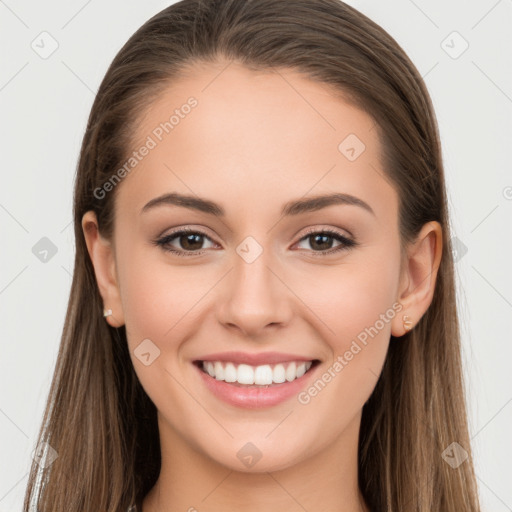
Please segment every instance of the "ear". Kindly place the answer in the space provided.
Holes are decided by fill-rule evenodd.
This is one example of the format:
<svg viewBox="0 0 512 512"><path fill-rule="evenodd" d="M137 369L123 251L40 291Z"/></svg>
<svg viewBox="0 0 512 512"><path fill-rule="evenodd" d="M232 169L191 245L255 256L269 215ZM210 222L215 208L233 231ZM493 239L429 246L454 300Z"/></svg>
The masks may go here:
<svg viewBox="0 0 512 512"><path fill-rule="evenodd" d="M423 226L416 239L407 249L407 256L403 266L398 293L397 301L401 303L403 308L397 316L392 320L392 336L399 337L405 334L415 326L430 306L434 293L438 269L441 261L442 251L442 228L438 222L432 221ZM409 317L405 319L411 323L404 322L404 316Z"/></svg>
<svg viewBox="0 0 512 512"><path fill-rule="evenodd" d="M87 211L82 218L82 227L89 255L91 259L94 269L99 291L103 299L104 308L112 310L112 315L106 317L106 321L113 327L121 327L124 323L124 318L117 279L115 265L115 258L113 248L111 242L103 238L99 232L96 214L92 211Z"/></svg>

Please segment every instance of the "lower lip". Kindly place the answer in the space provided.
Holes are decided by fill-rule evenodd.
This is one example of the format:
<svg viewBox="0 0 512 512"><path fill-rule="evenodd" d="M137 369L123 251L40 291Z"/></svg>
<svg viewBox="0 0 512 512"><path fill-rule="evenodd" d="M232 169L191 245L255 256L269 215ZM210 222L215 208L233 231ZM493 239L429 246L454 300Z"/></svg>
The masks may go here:
<svg viewBox="0 0 512 512"><path fill-rule="evenodd" d="M209 390L220 399L229 404L239 407L251 409L255 409L274 406L279 404L300 393L309 379L315 372L319 364L313 366L302 376L290 382L286 382L272 385L267 388L263 387L245 387L239 386L220 380L215 379L194 364L201 377Z"/></svg>

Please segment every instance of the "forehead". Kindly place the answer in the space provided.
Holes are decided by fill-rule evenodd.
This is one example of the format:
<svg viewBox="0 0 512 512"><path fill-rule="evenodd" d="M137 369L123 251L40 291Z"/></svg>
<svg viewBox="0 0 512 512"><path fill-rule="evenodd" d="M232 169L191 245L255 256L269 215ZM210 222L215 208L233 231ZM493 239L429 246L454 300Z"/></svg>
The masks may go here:
<svg viewBox="0 0 512 512"><path fill-rule="evenodd" d="M393 209L397 198L382 169L378 132L374 121L368 114L347 102L341 93L328 85L311 80L294 70L252 71L239 64L225 62L190 66L184 75L169 85L147 109L138 124L134 138L133 151L144 145L152 147L137 163L137 170L128 174L119 190L119 209L128 204L141 208L149 200L162 193L174 191L211 198L224 204L228 213L233 206L243 203L246 208L276 203L276 209L291 198L337 191L357 195L367 202Z"/></svg>

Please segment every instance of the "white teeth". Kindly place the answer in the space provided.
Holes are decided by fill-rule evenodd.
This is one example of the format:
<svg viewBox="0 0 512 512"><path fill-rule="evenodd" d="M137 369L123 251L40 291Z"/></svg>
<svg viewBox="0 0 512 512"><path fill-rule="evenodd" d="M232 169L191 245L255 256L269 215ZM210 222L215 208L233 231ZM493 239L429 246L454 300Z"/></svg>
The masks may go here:
<svg viewBox="0 0 512 512"><path fill-rule="evenodd" d="M203 368L205 368L208 373L211 377L215 377L215 372L213 363L208 361L208 362L203 363ZM206 369L205 367L204 365L206 365Z"/></svg>
<svg viewBox="0 0 512 512"><path fill-rule="evenodd" d="M273 380L273 371L269 365L260 366L256 367L254 374L254 383L258 385L267 385L272 384Z"/></svg>
<svg viewBox="0 0 512 512"><path fill-rule="evenodd" d="M298 378L304 375L305 371L306 371L306 367L305 363L300 363L297 367L297 378Z"/></svg>
<svg viewBox="0 0 512 512"><path fill-rule="evenodd" d="M237 371L237 382L244 384L254 384L254 371L252 367L244 364L239 364Z"/></svg>
<svg viewBox="0 0 512 512"><path fill-rule="evenodd" d="M209 375L217 380L223 380L227 382L236 382L242 384L250 385L254 384L258 385L267 386L274 383L278 384L286 381L290 382L303 376L306 371L311 367L313 361L303 362L299 362L281 363L273 365L262 365L255 367L245 364L241 364L237 365L231 362L226 363L218 361L204 361L201 366Z"/></svg>
<svg viewBox="0 0 512 512"><path fill-rule="evenodd" d="M234 364L232 363L227 363L225 367L224 376L224 380L227 382L235 382L237 379L237 370Z"/></svg>
<svg viewBox="0 0 512 512"><path fill-rule="evenodd" d="M291 381L295 380L296 376L296 366L295 362L291 362L293 363L290 363L286 370L286 380L290 382Z"/></svg>
<svg viewBox="0 0 512 512"><path fill-rule="evenodd" d="M224 380L224 370L223 366L221 362L215 362L214 365L215 378L218 380Z"/></svg>
<svg viewBox="0 0 512 512"><path fill-rule="evenodd" d="M272 379L274 383L281 383L285 382L286 378L286 374L284 365L282 364L278 364L274 367L273 372Z"/></svg>

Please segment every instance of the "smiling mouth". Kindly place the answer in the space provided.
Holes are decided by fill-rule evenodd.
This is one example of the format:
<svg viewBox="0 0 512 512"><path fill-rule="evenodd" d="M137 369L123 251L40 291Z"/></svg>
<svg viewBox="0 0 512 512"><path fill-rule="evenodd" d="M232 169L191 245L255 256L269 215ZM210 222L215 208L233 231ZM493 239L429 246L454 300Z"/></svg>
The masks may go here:
<svg viewBox="0 0 512 512"><path fill-rule="evenodd" d="M313 368L320 364L320 360L315 359L310 361L290 361L282 363L272 364L267 364L255 366L231 362L219 361L204 361L198 360L193 362L200 370L216 380L225 382L237 387L252 388L266 388L280 385L295 381L307 373Z"/></svg>

